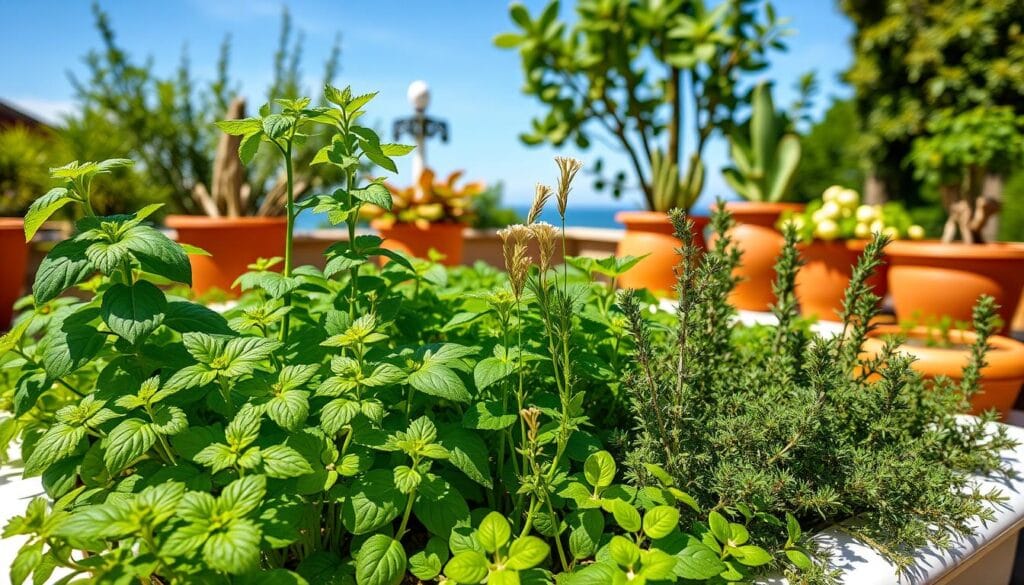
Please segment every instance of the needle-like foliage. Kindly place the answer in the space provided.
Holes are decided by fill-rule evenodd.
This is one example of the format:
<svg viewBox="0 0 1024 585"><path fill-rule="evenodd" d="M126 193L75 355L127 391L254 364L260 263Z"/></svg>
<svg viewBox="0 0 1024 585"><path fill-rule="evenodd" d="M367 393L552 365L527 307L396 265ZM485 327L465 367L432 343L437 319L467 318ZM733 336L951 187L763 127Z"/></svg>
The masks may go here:
<svg viewBox="0 0 1024 585"><path fill-rule="evenodd" d="M755 517L749 526L757 537L780 545L786 540L785 519L791 513L807 528L837 524L876 547L902 568L909 564L911 548L925 544L948 545L951 537L967 533L970 520L987 517L999 494L976 490L968 476L978 472L1003 472L997 452L1013 443L1002 432L987 425L992 415L974 419L958 416L977 389L995 313L993 299L981 298L974 315L978 339L961 385L947 380L925 381L911 367L911 359L897 353L893 342L873 361L861 357L860 348L878 311L878 299L866 281L881 262L885 239L878 236L866 249L856 267L843 306L843 334L815 338L797 317L793 278L800 264L792 231L777 265L775 326L743 327L727 301L739 255L728 236L730 219L721 211L711 221L719 237L713 247L701 256L694 247L684 214L672 214L677 235L685 243L680 251L677 334L653 337L635 294L628 290L619 299L634 338L636 367L624 385L630 394L636 425L626 458L634 478L642 484L655 481L645 464L656 463L703 506L739 517Z"/></svg>

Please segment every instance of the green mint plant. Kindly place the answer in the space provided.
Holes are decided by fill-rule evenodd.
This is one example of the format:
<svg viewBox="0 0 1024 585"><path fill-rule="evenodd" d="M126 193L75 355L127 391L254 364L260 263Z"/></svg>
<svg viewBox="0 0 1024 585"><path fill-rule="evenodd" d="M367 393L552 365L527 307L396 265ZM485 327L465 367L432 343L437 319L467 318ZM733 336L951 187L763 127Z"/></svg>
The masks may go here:
<svg viewBox="0 0 1024 585"><path fill-rule="evenodd" d="M775 552L772 567L810 570L811 581L827 581L829 575L813 564L800 539L799 523L819 529L834 524L873 546L900 567L908 566L915 546L948 546L954 537L969 533L968 520L991 518L991 506L1000 500L999 490L981 491L969 480L972 473L1007 473L997 454L1013 444L1003 429L989 425L995 418L991 413L976 419L960 418L977 386L994 315L992 299L981 299L975 315L980 332L962 383L924 380L891 342L877 359L862 359L860 351L878 311L879 301L866 282L880 263L886 237L878 235L867 247L855 269L842 307L843 333L832 337L810 337L799 320L793 291L800 262L795 229L786 230L787 243L777 264L775 327L761 327L756 335L745 334L726 298L734 283L730 273L740 257L727 237L730 221L723 212L711 219L719 238L707 254L697 255L684 214L676 213L671 218L682 242L676 320L673 335L654 337L635 292L625 291L620 299L634 340L636 368L624 384L630 396L636 429L626 455L630 475L640 486L659 485L668 478L691 493L698 504L728 518L749 518L748 531ZM713 531L720 544L727 530ZM652 462L665 472L653 471Z"/></svg>
<svg viewBox="0 0 1024 585"><path fill-rule="evenodd" d="M397 585L411 576L424 581L471 582L478 573L494 582L544 582L574 575L616 535L637 532L609 522L593 535L594 517L561 494L575 478L598 477L600 497L640 506L637 489L609 485L603 469L611 458L587 420L587 392L608 393L615 368L590 368L630 345L608 286L554 266L563 232L546 224L513 227L507 232L510 278L482 268L445 270L384 250L380 238L354 232L361 205L391 205L381 180L361 172L369 163L393 172L391 157L409 149L383 143L358 121L372 96L327 87L328 106L313 108L306 99L278 101L279 112L224 124L225 131L242 135L240 155L246 161L260 144L270 143L290 169L292 147L315 133L327 142L314 163L335 166L344 179L335 191L288 204L290 224L301 210L319 212L348 227L351 238L328 249L324 269L292 265L290 236L284 258L259 260L236 282L243 293L237 304L221 313L173 295L167 285L190 282L187 250L145 222L153 207L125 216L97 217L89 212L89 181L121 162L72 165L56 174L65 187L35 207L44 216L63 198L86 209L76 233L47 256L17 327L2 338L4 368L5 440L21 439L26 475L40 475L47 494L7 526L5 534L27 537L11 572L12 582L44 581L61 571L66 582L354 582L359 585ZM577 162L561 160L557 200L563 218ZM666 565L689 557L682 549L658 553L648 541L641 556ZM646 515L673 519L675 500ZM532 258L526 244L536 241L542 254ZM77 286L79 298L60 295ZM623 270L604 261L601 270Z"/></svg>

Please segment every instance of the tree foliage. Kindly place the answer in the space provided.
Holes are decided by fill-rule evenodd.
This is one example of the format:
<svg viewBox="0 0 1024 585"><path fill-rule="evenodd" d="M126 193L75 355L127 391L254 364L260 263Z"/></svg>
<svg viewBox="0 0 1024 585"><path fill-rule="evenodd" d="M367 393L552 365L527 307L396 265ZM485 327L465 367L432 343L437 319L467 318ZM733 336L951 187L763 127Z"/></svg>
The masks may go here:
<svg viewBox="0 0 1024 585"><path fill-rule="evenodd" d="M890 196L904 198L911 204L922 201L920 189L906 171L905 162L915 139L928 133L927 123L935 111L949 107L958 114L979 107L1009 106L1018 115L1024 113L1024 103L1019 99L1024 90L1024 5L1016 0L938 0L926 3L890 2L883 0L842 0L841 7L857 27L853 40L855 59L845 78L855 87L855 102L862 124L861 152L875 173L886 185Z"/></svg>
<svg viewBox="0 0 1024 585"><path fill-rule="evenodd" d="M546 110L520 138L528 145L548 143L559 147L571 141L585 149L596 139L609 143L628 158L634 187L642 193L649 207L664 211L672 207L689 207L700 193L704 177L703 150L709 138L731 121L734 111L747 99L739 83L745 76L765 68L768 51L782 48L785 19L777 19L772 4L743 0L724 1L710 9L703 0L582 0L576 4L576 18L571 24L558 18L559 2L553 0L535 18L519 3L509 9L518 30L496 36L496 46L519 49L525 80L524 92L538 100ZM626 186L626 174L620 171L612 181L612 193L618 197ZM683 157L683 142L692 140L689 156ZM607 185L607 178L599 175L599 186ZM692 120L684 120L684 111L692 113ZM671 185L659 191L657 185Z"/></svg>

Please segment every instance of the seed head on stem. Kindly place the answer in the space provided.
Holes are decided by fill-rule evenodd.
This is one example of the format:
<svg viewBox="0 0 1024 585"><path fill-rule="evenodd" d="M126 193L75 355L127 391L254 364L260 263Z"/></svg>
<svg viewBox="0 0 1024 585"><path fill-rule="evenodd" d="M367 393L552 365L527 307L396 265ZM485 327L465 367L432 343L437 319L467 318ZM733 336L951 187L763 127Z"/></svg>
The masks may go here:
<svg viewBox="0 0 1024 585"><path fill-rule="evenodd" d="M528 214L527 221L527 225L531 225L537 220L544 206L553 193L551 187L538 183L537 183L535 191L535 196Z"/></svg>
<svg viewBox="0 0 1024 585"><path fill-rule="evenodd" d="M573 180L583 165L581 161L575 158L570 157L556 156L555 160L559 170L559 175L557 193L557 201L560 215L564 221L566 211L568 198Z"/></svg>

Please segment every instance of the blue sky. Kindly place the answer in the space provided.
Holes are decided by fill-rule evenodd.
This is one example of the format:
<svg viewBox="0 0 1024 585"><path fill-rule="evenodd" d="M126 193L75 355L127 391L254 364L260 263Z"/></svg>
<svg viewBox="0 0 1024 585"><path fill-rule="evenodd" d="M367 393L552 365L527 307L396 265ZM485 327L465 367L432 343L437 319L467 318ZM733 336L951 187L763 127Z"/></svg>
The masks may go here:
<svg viewBox="0 0 1024 585"><path fill-rule="evenodd" d="M511 29L507 2L496 0L377 0L370 2L314 0L178 0L162 2L103 0L100 4L109 12L120 44L136 58L151 56L159 72L171 72L178 64L183 47L187 45L195 77L204 81L212 76L218 49L225 33L233 39L232 72L251 102L262 98L271 77L271 58L276 46L282 6L289 6L295 26L305 34L303 69L310 92L318 90L323 65L337 32L342 34L341 73L336 83L353 85L356 90L380 90L369 117L379 127L389 129L393 119L411 112L405 98L407 85L414 79L425 79L432 87L431 113L450 122L451 142L428 144L428 164L441 172L465 168L468 177L505 183L506 202L528 202L536 180L553 181L552 149L524 147L516 138L541 107L520 91L522 76L517 53L492 47L493 35ZM67 72L84 73L81 57L100 42L93 25L88 1L35 0L5 4L6 30L0 38L0 97L50 120L73 107L73 92ZM830 0L776 0L777 13L789 17L796 34L788 39L789 51L774 54L771 67L760 76L776 81L776 101L786 105L794 98L793 85L802 72L816 70L821 90L813 111L820 116L832 98L850 93L836 78L849 64L851 25ZM724 142L718 139L708 148L705 199L728 193L719 171L728 161ZM612 200L582 181L575 194L578 205L602 205ZM621 159L595 148L588 152L564 151L590 161L603 153L612 167ZM524 2L535 15L547 2L530 0ZM639 195L626 196L620 206L638 206ZM571 14L573 1L562 1L563 17ZM400 165L401 182L408 180L408 165Z"/></svg>

